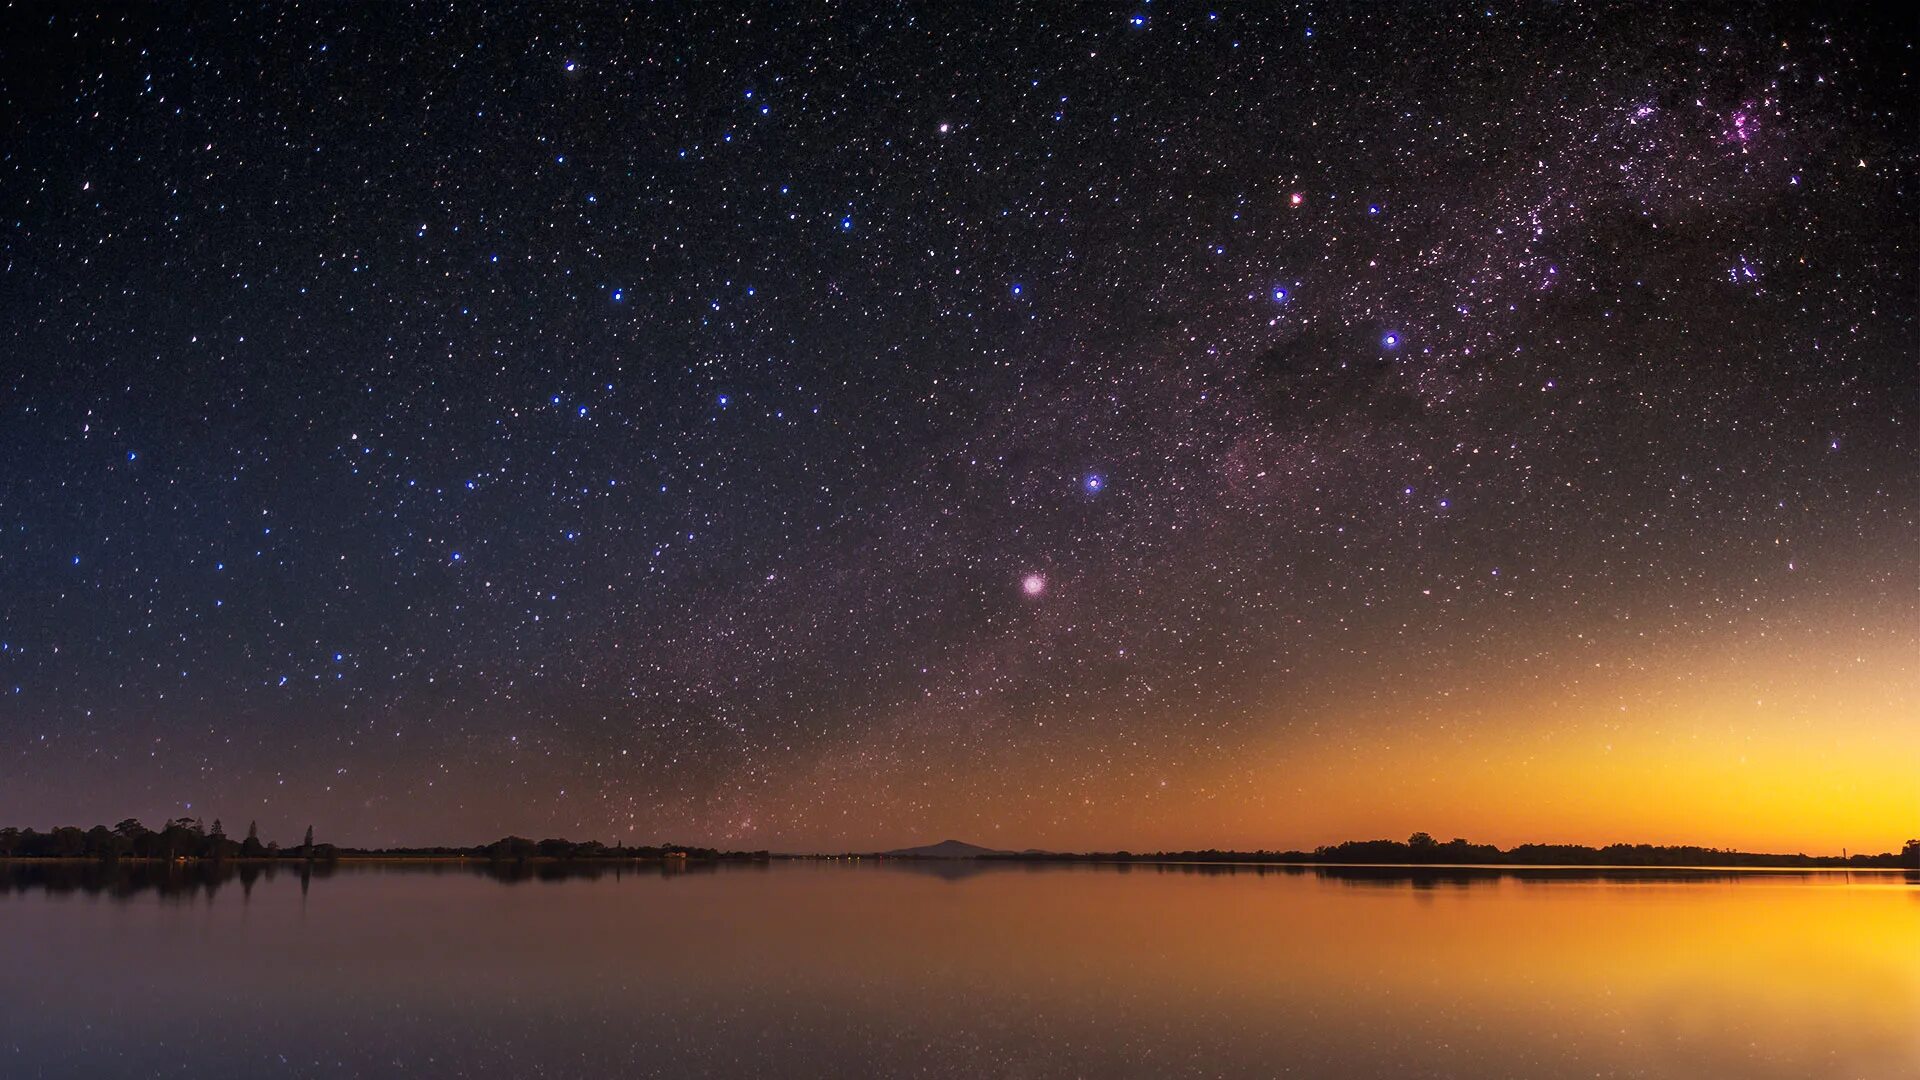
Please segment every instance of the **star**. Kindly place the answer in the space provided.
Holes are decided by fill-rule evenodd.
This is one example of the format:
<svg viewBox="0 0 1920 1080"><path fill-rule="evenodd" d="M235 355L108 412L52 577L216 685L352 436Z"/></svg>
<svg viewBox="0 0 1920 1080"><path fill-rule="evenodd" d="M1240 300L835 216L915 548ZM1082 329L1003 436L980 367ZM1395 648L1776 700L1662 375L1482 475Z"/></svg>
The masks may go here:
<svg viewBox="0 0 1920 1080"><path fill-rule="evenodd" d="M787 8L582 15L517 4L465 21L409 6L302 5L205 21L163 4L92 20L52 4L0 10L16 71L5 166L23 209L8 216L0 467L0 688L26 683L22 722L49 737L3 790L11 803L156 813L191 795L233 815L272 789L347 842L483 832L725 840L751 820L750 847L893 842L877 831L1005 826L1008 843L1312 843L1297 792L1217 785L1249 761L1393 758L1400 723L1502 761L1586 716L1597 671L1620 672L1618 734L1638 745L1680 722L1644 707L1687 656L1728 659L1701 694L1737 704L1758 676L1726 673L1763 642L1809 716L1760 740L1787 761L1822 724L1885 750L1899 719L1825 706L1828 674L1903 642L1900 530L1920 518L1910 454L1911 163L1898 145L1920 114L1893 11L1675 7L1658 27L1605 7L1549 17L1391 9L1133 4L1126 10L1050 4L995 19L955 8L874 9L852 28ZM1712 703L1701 760L1743 743L1744 710ZM1753 817L1706 808L1703 832L1743 836ZM524 722L523 766L484 753ZM1587 829L1546 809L1511 834ZM1443 825L1459 806L1416 798L1400 809ZM1802 814L1781 842L1840 841ZM1498 770L1479 770L1491 807L1515 802ZM1897 665L1885 660L1869 702L1896 700ZM405 730L394 768L366 733ZM285 672L284 710L251 700ZM1471 670L1477 703L1441 700ZM954 765L929 791L919 755ZM1136 802L1167 771L1164 808ZM1680 773L1603 778L1658 788ZM113 784L138 751L142 783Z"/></svg>

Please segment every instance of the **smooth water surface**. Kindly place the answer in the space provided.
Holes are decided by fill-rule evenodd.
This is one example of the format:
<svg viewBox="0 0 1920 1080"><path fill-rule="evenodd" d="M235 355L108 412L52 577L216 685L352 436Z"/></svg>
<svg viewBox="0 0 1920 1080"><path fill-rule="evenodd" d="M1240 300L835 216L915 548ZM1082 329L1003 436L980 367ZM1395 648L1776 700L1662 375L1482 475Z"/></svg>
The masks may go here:
<svg viewBox="0 0 1920 1080"><path fill-rule="evenodd" d="M295 868L133 869L0 863L0 1076L713 1076L1920 1077L1920 879L1897 873L1440 872L802 862L664 869L350 865L305 877Z"/></svg>

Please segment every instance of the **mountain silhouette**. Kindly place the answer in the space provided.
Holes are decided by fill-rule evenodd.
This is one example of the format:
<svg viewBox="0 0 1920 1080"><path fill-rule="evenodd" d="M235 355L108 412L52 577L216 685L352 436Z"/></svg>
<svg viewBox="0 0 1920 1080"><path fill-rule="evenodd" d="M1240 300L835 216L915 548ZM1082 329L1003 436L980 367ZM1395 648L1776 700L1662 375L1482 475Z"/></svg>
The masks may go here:
<svg viewBox="0 0 1920 1080"><path fill-rule="evenodd" d="M880 854L893 857L958 859L975 858L990 855L1004 855L1013 853L980 846L948 838L938 843L885 851Z"/></svg>

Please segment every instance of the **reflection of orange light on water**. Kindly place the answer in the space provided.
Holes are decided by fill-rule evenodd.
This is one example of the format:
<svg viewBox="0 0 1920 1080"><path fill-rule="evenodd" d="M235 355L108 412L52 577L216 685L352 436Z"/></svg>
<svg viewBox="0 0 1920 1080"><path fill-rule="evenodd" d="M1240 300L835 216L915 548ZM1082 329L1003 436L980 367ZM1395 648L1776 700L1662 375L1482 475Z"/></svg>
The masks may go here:
<svg viewBox="0 0 1920 1080"><path fill-rule="evenodd" d="M976 1004L1018 1000L1066 1032L1097 1029L1101 1017L1134 1014L1172 1032L1209 1030L1227 1042L1252 1038L1379 1048L1393 1031L1449 1046L1462 1065L1537 1052L1541 1031L1554 1031L1560 1052L1662 1075L1882 1075L1893 1062L1920 1066L1920 893L1901 875L1766 876L1691 883L1528 882L1506 877L1468 886L1356 882L1277 872L1222 874L1142 867L1126 870L994 868L949 880L923 871L800 866L779 867L742 888L733 874L681 881L643 894L656 925L725 928L719 939L703 932L649 936L647 963L726 998L752 994L755 979L799 980L849 1010L897 1009L903 1026L925 1025L930 989ZM528 953L526 977L559 1000L594 994L624 961L583 945L550 958ZM615 940L633 917L633 897L607 892L569 922L582 942ZM481 908L508 898L476 889Z"/></svg>
<svg viewBox="0 0 1920 1080"><path fill-rule="evenodd" d="M225 888L190 906L133 895L103 907L25 891L4 902L22 970L54 973L8 1001L23 1031L110 1014L132 987L170 986L106 1033L141 1046L216 1007L227 1031L271 1030L280 1048L286 1016L315 1018L311 1032L393 1034L451 1055L502 1023L554 1024L583 1063L673 1038L722 1049L735 1064L777 1057L794 1073L899 1072L933 1048L962 1047L996 1061L1054 1062L1044 1073L1271 1075L1278 1061L1300 1076L1391 1075L1881 1076L1920 1075L1920 876L1847 872L1611 880L1588 873L1535 878L1159 866L1112 867L850 861L616 873L512 885L450 867L346 869L327 875L269 875L246 892ZM251 944L270 944L283 963L263 965Z"/></svg>
<svg viewBox="0 0 1920 1080"><path fill-rule="evenodd" d="M1441 1023L1457 1050L1469 1059L1498 1053L1476 1040L1527 1040L1522 1031L1553 1030L1593 1054L1670 1055L1673 1075L1752 1074L1760 1061L1824 1067L1830 1055L1863 1062L1920 1061L1912 1019L1920 1014L1920 899L1908 888L1805 883L1804 878L1701 884L1522 883L1513 879L1430 891L1245 874L1224 878L1138 869L1087 875L1066 885L1046 874L988 873L955 885L910 879L899 885L903 902L867 912L884 923L882 934L934 942L940 967L985 984L1021 988L1044 984L1097 1002L1143 984L1161 987L1160 1018L1170 1026L1273 1023L1272 1017L1311 1015L1336 1028L1343 1013L1353 1028L1333 1034L1359 1045L1380 1039L1371 1024L1391 1017ZM861 979L909 979L909 972L867 970ZM867 963L885 969L888 956L861 949ZM1834 1032L1850 1032L1852 1049L1832 1046Z"/></svg>

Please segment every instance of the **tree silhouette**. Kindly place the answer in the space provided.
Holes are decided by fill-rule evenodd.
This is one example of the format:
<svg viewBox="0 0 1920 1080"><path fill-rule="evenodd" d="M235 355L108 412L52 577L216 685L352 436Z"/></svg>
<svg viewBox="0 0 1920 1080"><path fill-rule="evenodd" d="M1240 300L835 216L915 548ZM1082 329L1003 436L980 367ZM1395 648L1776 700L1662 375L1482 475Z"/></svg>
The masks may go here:
<svg viewBox="0 0 1920 1080"><path fill-rule="evenodd" d="M197 823L193 819L182 817L168 822L153 845L153 853L168 860L198 856L201 837L194 827Z"/></svg>
<svg viewBox="0 0 1920 1080"><path fill-rule="evenodd" d="M513 863L530 873L546 871L532 864L630 859L686 860L766 859L766 853L732 852L682 845L640 846L549 838L538 841L511 835L487 845L362 849L316 843L311 824L297 849L261 842L257 821L249 823L244 844L231 841L218 818L207 833L198 819L184 816L166 821L159 831L147 829L138 819L126 818L111 826L62 826L43 833L30 828L0 826L0 859L87 858L109 863L120 859L217 862L234 857L253 859L299 858L324 869L340 858L372 855L415 858L486 857L496 863ZM1697 846L1614 843L1601 847L1576 844L1521 844L1507 849L1457 838L1441 843L1424 830L1404 840L1355 840L1306 851L1241 851L1212 849L1180 851L997 854L983 857L1003 861L1146 863L1237 863L1351 865L1415 864L1423 866L1829 867L1920 870L1920 838L1907 840L1898 851L1825 855L1755 853ZM260 867L241 867L245 873L260 872Z"/></svg>

